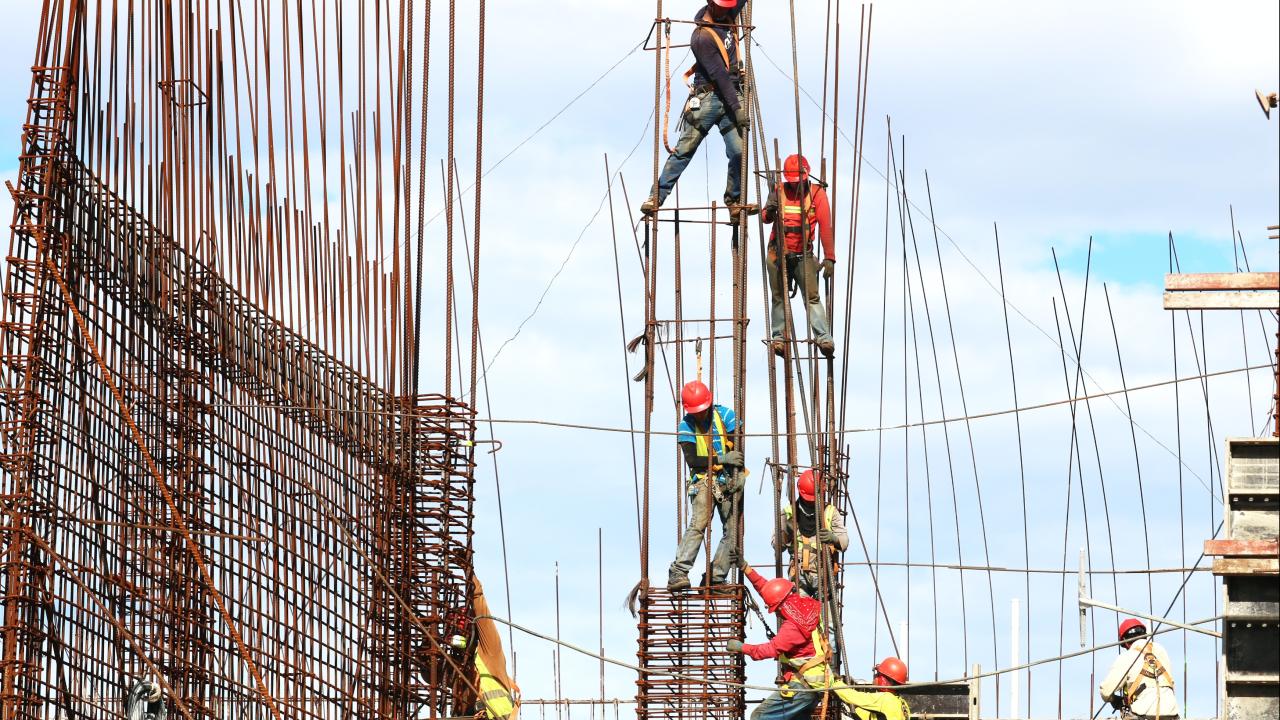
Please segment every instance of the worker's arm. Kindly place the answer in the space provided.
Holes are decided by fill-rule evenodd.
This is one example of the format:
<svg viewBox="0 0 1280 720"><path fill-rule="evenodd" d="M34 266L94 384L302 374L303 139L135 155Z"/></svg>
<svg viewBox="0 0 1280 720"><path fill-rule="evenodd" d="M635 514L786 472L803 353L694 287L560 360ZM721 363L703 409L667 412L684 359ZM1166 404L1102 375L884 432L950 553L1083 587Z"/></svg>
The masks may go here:
<svg viewBox="0 0 1280 720"><path fill-rule="evenodd" d="M903 700L892 692L864 691L851 688L840 688L839 693L840 699L856 708L861 708L872 713L876 713L887 720L906 720Z"/></svg>
<svg viewBox="0 0 1280 720"><path fill-rule="evenodd" d="M835 261L835 249L834 230L832 226L830 206L826 190L820 187L814 193L813 203L820 236L824 259Z"/></svg>
<svg viewBox="0 0 1280 720"><path fill-rule="evenodd" d="M712 34L715 31L710 28L699 27L694 30L691 40L691 48L698 64L705 75L714 85L729 114L734 115L738 112L740 105L737 89Z"/></svg>
<svg viewBox="0 0 1280 720"><path fill-rule="evenodd" d="M695 442L679 442L679 446L682 450L685 462L691 471L698 472L703 472L707 470L708 462L710 458L707 456L698 456Z"/></svg>
<svg viewBox="0 0 1280 720"><path fill-rule="evenodd" d="M783 512L779 514L779 520L778 529L773 540L773 546L775 549L786 548L792 543L792 521L790 515L785 512L785 507Z"/></svg>
<svg viewBox="0 0 1280 720"><path fill-rule="evenodd" d="M1099 693L1103 700L1109 701L1114 693L1118 691L1123 692L1129 669L1134 666L1136 659L1133 652L1127 651L1121 654L1113 664L1099 686Z"/></svg>
<svg viewBox="0 0 1280 720"><path fill-rule="evenodd" d="M761 660L775 658L780 653L794 656L808 645L811 640L792 622L788 621L783 623L775 637L768 642L757 644L744 644L743 653L755 660Z"/></svg>
<svg viewBox="0 0 1280 720"><path fill-rule="evenodd" d="M764 223L771 224L775 222L777 218L779 207L779 199L776 185L770 187L771 188L765 204L761 212L761 216Z"/></svg>
<svg viewBox="0 0 1280 720"><path fill-rule="evenodd" d="M847 550L850 542L848 532L844 524L842 516L837 509L833 514L831 526L831 530L835 537L835 544L842 552Z"/></svg>

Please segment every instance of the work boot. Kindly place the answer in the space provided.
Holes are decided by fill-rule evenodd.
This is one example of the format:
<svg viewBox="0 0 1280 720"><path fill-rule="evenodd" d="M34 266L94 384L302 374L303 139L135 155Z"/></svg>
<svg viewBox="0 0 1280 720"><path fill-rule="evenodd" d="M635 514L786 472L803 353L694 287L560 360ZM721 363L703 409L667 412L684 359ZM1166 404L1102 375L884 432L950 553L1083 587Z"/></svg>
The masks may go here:
<svg viewBox="0 0 1280 720"><path fill-rule="evenodd" d="M735 590L734 586L729 584L724 580L714 581L707 589L709 594L719 596L731 596L735 594Z"/></svg>
<svg viewBox="0 0 1280 720"><path fill-rule="evenodd" d="M777 356L781 358L785 358L785 352L786 348L785 341L781 339L773 339L770 345L772 352Z"/></svg>
<svg viewBox="0 0 1280 720"><path fill-rule="evenodd" d="M668 591L677 591L689 589L691 586L689 579L685 576L673 576L668 579L667 588Z"/></svg>
<svg viewBox="0 0 1280 720"><path fill-rule="evenodd" d="M827 359L833 358L834 354L834 345L832 339L821 339L816 342L818 348Z"/></svg>
<svg viewBox="0 0 1280 720"><path fill-rule="evenodd" d="M740 219L741 213L745 211L750 216L758 213L759 209L757 205L753 204L742 204L734 202L735 203L726 203L729 210L730 219L733 224L737 224Z"/></svg>
<svg viewBox="0 0 1280 720"><path fill-rule="evenodd" d="M644 201L640 207L640 212L645 215L651 215L657 210L660 205L655 195L650 197Z"/></svg>

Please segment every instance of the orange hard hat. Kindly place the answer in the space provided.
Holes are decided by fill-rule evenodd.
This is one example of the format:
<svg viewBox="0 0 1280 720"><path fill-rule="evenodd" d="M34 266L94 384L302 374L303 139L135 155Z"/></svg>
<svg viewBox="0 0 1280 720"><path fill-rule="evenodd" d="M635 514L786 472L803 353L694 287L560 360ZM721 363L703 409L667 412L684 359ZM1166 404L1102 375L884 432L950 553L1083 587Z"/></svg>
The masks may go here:
<svg viewBox="0 0 1280 720"><path fill-rule="evenodd" d="M796 486L797 492L802 499L811 502L815 500L816 496L816 476L813 469L808 469L801 473L797 481Z"/></svg>
<svg viewBox="0 0 1280 720"><path fill-rule="evenodd" d="M891 656L883 660L873 668L875 675L876 684L880 686L879 678L884 678L898 685L906 683L908 678L908 670L907 665L897 657Z"/></svg>
<svg viewBox="0 0 1280 720"><path fill-rule="evenodd" d="M693 381L684 385L681 394L683 409L688 413L699 413L712 405L711 392L705 384L699 381Z"/></svg>
<svg viewBox="0 0 1280 720"><path fill-rule="evenodd" d="M775 578L767 581L761 589L760 594L770 612L776 612L783 602L794 590L794 584L789 580L785 578Z"/></svg>
<svg viewBox="0 0 1280 720"><path fill-rule="evenodd" d="M810 171L810 166L807 160L803 156L794 154L787 157L784 163L783 172L784 180L789 183L797 183L807 179Z"/></svg>
<svg viewBox="0 0 1280 720"><path fill-rule="evenodd" d="M1121 623L1118 629L1118 640L1124 641L1147 633L1147 627L1139 620L1134 618L1128 618Z"/></svg>
<svg viewBox="0 0 1280 720"><path fill-rule="evenodd" d="M708 0L713 4L721 8L732 9L738 5L738 0Z"/></svg>

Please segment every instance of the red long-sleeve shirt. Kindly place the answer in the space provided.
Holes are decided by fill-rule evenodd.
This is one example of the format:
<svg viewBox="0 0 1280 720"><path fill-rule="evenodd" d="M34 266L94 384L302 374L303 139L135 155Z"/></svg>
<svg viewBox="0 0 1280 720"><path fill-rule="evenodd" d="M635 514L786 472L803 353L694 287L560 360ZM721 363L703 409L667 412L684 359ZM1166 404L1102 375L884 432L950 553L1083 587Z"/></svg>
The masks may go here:
<svg viewBox="0 0 1280 720"><path fill-rule="evenodd" d="M777 657L780 653L792 658L810 657L816 654L811 637L812 628L806 629L790 617L785 604L782 613L784 621L773 639L765 643L743 645L743 652L754 660L763 660ZM767 580L753 569L748 568L746 575L759 593ZM786 600L786 604L797 603L801 605L811 603L818 607L811 610L820 610L818 601L808 598L794 595ZM817 611L807 614L817 618ZM812 609L805 606L805 610Z"/></svg>
<svg viewBox="0 0 1280 720"><path fill-rule="evenodd" d="M810 224L808 238L803 238L799 231L786 233L786 249L788 253L808 252L815 233L814 225L818 226L824 259L835 259L835 243L828 197L824 188L814 183L809 186L812 190L812 207L815 221ZM804 196L799 191L799 184L782 183L782 194L779 204L784 207L803 208ZM776 199L776 190L763 212L763 218L766 223L773 223L770 241L776 241L779 230L779 221L783 221L784 209L771 207L773 199Z"/></svg>

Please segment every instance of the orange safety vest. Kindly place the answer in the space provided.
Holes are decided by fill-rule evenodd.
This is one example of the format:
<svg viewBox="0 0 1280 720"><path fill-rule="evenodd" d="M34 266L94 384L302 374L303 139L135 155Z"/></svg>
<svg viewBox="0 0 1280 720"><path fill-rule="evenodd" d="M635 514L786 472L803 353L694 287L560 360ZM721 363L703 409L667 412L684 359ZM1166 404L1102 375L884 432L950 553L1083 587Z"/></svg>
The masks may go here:
<svg viewBox="0 0 1280 720"><path fill-rule="evenodd" d="M787 252L807 252L814 238L817 224L817 213L813 200L818 188L810 184L807 192L800 198L789 198L784 186L780 205L781 219ZM801 235L807 222L808 238Z"/></svg>

